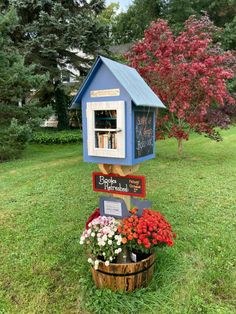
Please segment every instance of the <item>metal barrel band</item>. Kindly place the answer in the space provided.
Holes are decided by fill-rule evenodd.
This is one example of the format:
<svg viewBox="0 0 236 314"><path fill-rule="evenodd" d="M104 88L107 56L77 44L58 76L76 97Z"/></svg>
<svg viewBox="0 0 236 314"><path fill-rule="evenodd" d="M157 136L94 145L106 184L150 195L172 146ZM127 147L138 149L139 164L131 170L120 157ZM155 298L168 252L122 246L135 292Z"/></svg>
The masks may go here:
<svg viewBox="0 0 236 314"><path fill-rule="evenodd" d="M107 272L97 269L96 271L101 273L107 275L115 277L120 277L133 276L148 270L149 269L155 264L155 261L153 261L153 263L148 266L149 267L144 268L141 270L131 273L124 273L126 274L122 273L123 274L115 273L111 273Z"/></svg>

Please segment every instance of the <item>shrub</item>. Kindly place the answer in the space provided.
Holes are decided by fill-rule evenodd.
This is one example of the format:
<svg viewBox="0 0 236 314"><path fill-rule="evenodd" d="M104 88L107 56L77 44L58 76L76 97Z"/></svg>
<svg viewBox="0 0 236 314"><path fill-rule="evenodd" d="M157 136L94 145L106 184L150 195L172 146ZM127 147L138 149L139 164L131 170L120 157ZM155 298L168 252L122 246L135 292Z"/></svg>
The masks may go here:
<svg viewBox="0 0 236 314"><path fill-rule="evenodd" d="M82 142L82 135L81 131L75 130L77 131L39 131L34 133L33 136L32 141L33 143L44 144L62 144L71 143Z"/></svg>
<svg viewBox="0 0 236 314"><path fill-rule="evenodd" d="M17 158L20 156L31 136L31 130L29 126L27 125L19 125L16 119L12 119L10 126L2 129L0 131L0 162L2 162L6 160Z"/></svg>

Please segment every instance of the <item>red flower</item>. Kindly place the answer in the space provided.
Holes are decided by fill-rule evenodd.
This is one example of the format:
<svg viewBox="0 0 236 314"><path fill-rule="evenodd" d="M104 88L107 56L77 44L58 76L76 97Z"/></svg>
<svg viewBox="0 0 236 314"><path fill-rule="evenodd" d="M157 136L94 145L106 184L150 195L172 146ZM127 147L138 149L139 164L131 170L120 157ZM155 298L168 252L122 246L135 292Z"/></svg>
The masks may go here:
<svg viewBox="0 0 236 314"><path fill-rule="evenodd" d="M128 240L131 240L129 241L133 240L133 235L131 234L129 235L128 236Z"/></svg>
<svg viewBox="0 0 236 314"><path fill-rule="evenodd" d="M126 244L127 242L127 238L123 237L122 240L121 240L123 244Z"/></svg>
<svg viewBox="0 0 236 314"><path fill-rule="evenodd" d="M137 246L140 247L140 250L144 249L146 250L158 245L162 243L170 246L174 245L173 238L177 235L172 232L171 226L160 213L149 209L145 209L141 217L136 217L136 210L133 211L132 217L126 218L122 220L118 228L118 232L123 235L122 243L128 245L128 247L137 249Z"/></svg>

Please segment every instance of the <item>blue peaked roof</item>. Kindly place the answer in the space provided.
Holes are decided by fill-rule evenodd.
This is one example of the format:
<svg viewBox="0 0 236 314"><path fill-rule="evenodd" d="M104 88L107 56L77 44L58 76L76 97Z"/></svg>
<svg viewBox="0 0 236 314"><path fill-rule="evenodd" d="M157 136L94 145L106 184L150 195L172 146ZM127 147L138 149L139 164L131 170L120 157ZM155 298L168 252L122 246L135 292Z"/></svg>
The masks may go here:
<svg viewBox="0 0 236 314"><path fill-rule="evenodd" d="M133 102L138 106L147 106L161 108L165 108L164 104L161 101L158 97L147 84L135 69L123 64L116 62L104 57L99 56L96 60L88 75L77 94L73 100L71 108L76 108L79 104L86 89L91 81L91 77L94 72L100 67L101 63L104 63L131 97Z"/></svg>

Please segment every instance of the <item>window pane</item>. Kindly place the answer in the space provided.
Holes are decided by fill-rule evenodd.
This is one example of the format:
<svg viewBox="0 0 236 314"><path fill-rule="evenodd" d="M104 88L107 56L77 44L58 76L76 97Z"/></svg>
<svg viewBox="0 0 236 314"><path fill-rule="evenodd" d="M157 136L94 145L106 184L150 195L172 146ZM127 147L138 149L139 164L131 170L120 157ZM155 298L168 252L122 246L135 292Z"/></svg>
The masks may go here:
<svg viewBox="0 0 236 314"><path fill-rule="evenodd" d="M117 111L115 110L96 110L94 114L95 114L95 128L98 129L116 129L117 127Z"/></svg>

